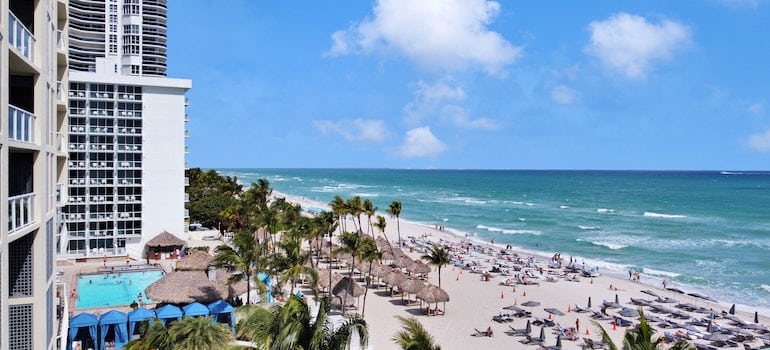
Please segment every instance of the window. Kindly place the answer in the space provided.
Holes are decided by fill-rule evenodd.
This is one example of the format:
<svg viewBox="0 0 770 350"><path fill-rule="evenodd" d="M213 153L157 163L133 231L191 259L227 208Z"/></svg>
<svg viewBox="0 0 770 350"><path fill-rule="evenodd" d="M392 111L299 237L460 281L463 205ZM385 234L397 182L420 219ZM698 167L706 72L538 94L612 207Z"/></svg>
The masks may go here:
<svg viewBox="0 0 770 350"><path fill-rule="evenodd" d="M109 6L109 11L115 13L119 12L118 11L118 5L114 3L111 3Z"/></svg>
<svg viewBox="0 0 770 350"><path fill-rule="evenodd" d="M139 25L125 25L123 26L124 34L139 34Z"/></svg>
<svg viewBox="0 0 770 350"><path fill-rule="evenodd" d="M109 17L109 22L112 23L117 23L117 14L110 14Z"/></svg>
<svg viewBox="0 0 770 350"><path fill-rule="evenodd" d="M140 69L139 65L131 65L131 74L135 75L139 75L140 73Z"/></svg>
<svg viewBox="0 0 770 350"><path fill-rule="evenodd" d="M116 33L117 31L117 24L110 24L109 27L109 31L112 33Z"/></svg>
<svg viewBox="0 0 770 350"><path fill-rule="evenodd" d="M116 44L110 44L109 47L109 53L112 54L117 54L118 52L118 45ZM115 72L117 73L117 68L115 68Z"/></svg>

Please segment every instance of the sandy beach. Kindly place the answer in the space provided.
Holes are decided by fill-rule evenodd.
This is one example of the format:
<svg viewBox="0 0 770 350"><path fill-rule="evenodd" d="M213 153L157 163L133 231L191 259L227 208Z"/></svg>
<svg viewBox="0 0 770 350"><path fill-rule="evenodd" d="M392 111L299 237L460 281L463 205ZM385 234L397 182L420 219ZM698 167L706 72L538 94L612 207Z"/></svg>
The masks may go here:
<svg viewBox="0 0 770 350"><path fill-rule="evenodd" d="M544 347L556 345L556 328L577 328L564 333L575 336L576 340L561 339L563 349L578 349L585 344L585 338L601 340L598 328L593 323L592 312L577 312L576 307L586 308L590 296L593 310L601 314L602 303L618 300L621 308L608 307L605 311L610 319L597 321L619 345L627 327L613 324L611 317L618 316L623 307L636 310L641 306L631 303L631 298L648 300L654 305L670 309L665 312L653 311L649 305L643 308L646 316L652 316L667 322L665 328L658 322L650 323L660 334L687 335L692 343L719 345L703 338L708 333L704 324L712 311L716 317L712 323L737 332L741 327L734 320L741 320L748 324L753 324L754 311L737 309L734 315L722 315L730 308L730 304L721 304L698 297L663 289L662 285L651 285L633 281L626 276L613 276L604 271L597 277L578 277L579 281L566 280L575 273L564 274L563 267L569 263L569 257L562 256L562 268L548 268L550 256L534 256L511 250L502 261L515 255L524 260L533 258L538 266L533 269L537 285L505 284L506 278L514 279L516 271L507 276L493 273L489 281L483 280L481 274L459 266L446 265L441 272L441 287L451 296L442 316L426 316L425 303L421 309L419 303L402 306L401 297L390 297L385 288L370 289L365 310L365 317L370 327L369 349L396 349L391 339L402 327L395 316L416 317L434 337L443 349L459 349L482 348L486 349L535 348L539 345L524 345L524 336L508 334L512 329L523 329L527 321L545 320L554 322L557 326L545 328ZM419 259L428 244L443 244L459 247L468 239L437 228L400 220L401 237L405 242L404 250L412 259ZM478 269L488 268L502 257L497 253L506 248L485 242L472 242L474 249L456 250L457 256L462 256L462 261L480 265ZM493 322L493 316L514 312L503 308L513 305L532 313L529 318L511 317L511 322ZM324 204L279 193L274 194L308 208L321 208ZM387 218L386 234L390 242L397 242L397 221L380 212ZM753 335L753 340L743 342L754 348L762 347L764 331L744 330L740 332ZM485 331L489 326L493 331L494 337L474 336L476 330ZM428 282L438 285L438 274L435 268L428 276ZM677 301L672 303L654 302L658 298L642 291L654 293L662 299L669 298ZM768 315L759 315L760 328L767 328ZM701 309L692 312L681 308L683 303ZM551 315L544 308L555 308L564 315ZM532 337L538 337L541 326L532 326ZM540 302L539 306L527 307L521 305L529 301ZM634 323L638 323L637 317L622 317ZM361 219L365 226L366 217ZM542 266L543 274L538 271Z"/></svg>

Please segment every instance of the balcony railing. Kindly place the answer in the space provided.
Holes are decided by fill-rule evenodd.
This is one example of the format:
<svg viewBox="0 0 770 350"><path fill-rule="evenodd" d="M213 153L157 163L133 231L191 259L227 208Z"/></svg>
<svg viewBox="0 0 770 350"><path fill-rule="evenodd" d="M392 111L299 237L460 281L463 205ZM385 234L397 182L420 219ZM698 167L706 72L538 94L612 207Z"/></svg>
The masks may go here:
<svg viewBox="0 0 770 350"><path fill-rule="evenodd" d="M190 210L186 209L184 211L184 218L188 218L190 217L189 215L189 211Z"/></svg>
<svg viewBox="0 0 770 350"><path fill-rule="evenodd" d="M34 222L34 203L35 193L28 193L9 198L9 229L8 227L9 233L22 228Z"/></svg>
<svg viewBox="0 0 770 350"><path fill-rule="evenodd" d="M57 46L58 50L65 51L66 51L66 47L63 32L62 34L62 30L57 30L56 32Z"/></svg>
<svg viewBox="0 0 770 350"><path fill-rule="evenodd" d="M9 105L9 138L14 140L31 143L33 142L35 115L29 112L23 110L12 105Z"/></svg>
<svg viewBox="0 0 770 350"><path fill-rule="evenodd" d="M33 62L34 54L35 38L29 30L25 27L21 21L19 21L13 13L9 11L9 24L8 31L10 44L14 47L25 57L29 60Z"/></svg>
<svg viewBox="0 0 770 350"><path fill-rule="evenodd" d="M66 97L67 95L65 91L66 87L66 84L62 84L62 82L58 80L57 85L57 91L56 89L57 95L57 101L61 102L66 103L67 99Z"/></svg>
<svg viewBox="0 0 770 350"><path fill-rule="evenodd" d="M190 177L184 177L184 184L185 186L189 186L190 185L189 178Z"/></svg>
<svg viewBox="0 0 770 350"><path fill-rule="evenodd" d="M68 147L67 145L68 141L66 136L59 132L55 133L56 144L56 148L58 152L68 152Z"/></svg>

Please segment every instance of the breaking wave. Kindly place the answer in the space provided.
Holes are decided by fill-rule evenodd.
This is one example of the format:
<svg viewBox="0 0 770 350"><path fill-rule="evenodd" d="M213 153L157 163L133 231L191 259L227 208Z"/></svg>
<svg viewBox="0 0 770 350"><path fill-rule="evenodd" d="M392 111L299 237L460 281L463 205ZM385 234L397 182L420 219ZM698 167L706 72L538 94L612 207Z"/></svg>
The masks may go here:
<svg viewBox="0 0 770 350"><path fill-rule="evenodd" d="M688 216L683 215L669 214L650 212L644 212L643 216L645 217L662 218L685 218Z"/></svg>

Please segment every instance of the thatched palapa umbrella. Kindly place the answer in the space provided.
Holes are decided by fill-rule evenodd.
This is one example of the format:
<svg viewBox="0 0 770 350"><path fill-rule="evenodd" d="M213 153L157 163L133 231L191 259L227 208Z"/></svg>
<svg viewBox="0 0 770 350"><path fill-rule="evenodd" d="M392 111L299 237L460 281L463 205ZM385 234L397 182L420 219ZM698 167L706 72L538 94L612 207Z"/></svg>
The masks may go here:
<svg viewBox="0 0 770 350"><path fill-rule="evenodd" d="M450 300L449 296L446 291L435 285L430 284L417 293L416 297L421 300L429 304L433 303L444 302L444 310L446 310L446 302Z"/></svg>
<svg viewBox="0 0 770 350"><path fill-rule="evenodd" d="M391 287L391 296L393 291L393 290L402 280L406 279L406 275L404 274L400 271L396 269L394 269L394 270L387 274L384 279L387 284Z"/></svg>
<svg viewBox="0 0 770 350"><path fill-rule="evenodd" d="M414 275L425 275L431 272L431 267L426 264L420 260L415 260L412 264L407 267L407 271Z"/></svg>
<svg viewBox="0 0 770 350"><path fill-rule="evenodd" d="M408 295L411 294L415 294L422 290L425 286L423 282L416 278L410 278L403 279L398 285L399 289L403 292L402 295L402 303L403 301L403 293L407 293L407 300L409 300Z"/></svg>
<svg viewBox="0 0 770 350"><path fill-rule="evenodd" d="M412 259L405 255L399 257L394 263L395 266L402 268L406 268L411 265L414 261Z"/></svg>
<svg viewBox="0 0 770 350"><path fill-rule="evenodd" d="M247 284L244 280L229 285L228 280L231 274L223 269L215 269L209 270L210 255L204 252L194 252L178 262L176 270L166 275L146 288L145 293L147 297L157 302L163 302L175 304L184 304L196 301L206 303L222 299L229 300L242 293L246 292Z"/></svg>
<svg viewBox="0 0 770 350"><path fill-rule="evenodd" d="M345 301L348 296L357 298L365 293L365 289L362 287L350 277L343 277L340 281L336 283L332 289L332 294L340 298L341 300L341 305L343 313L344 314Z"/></svg>

